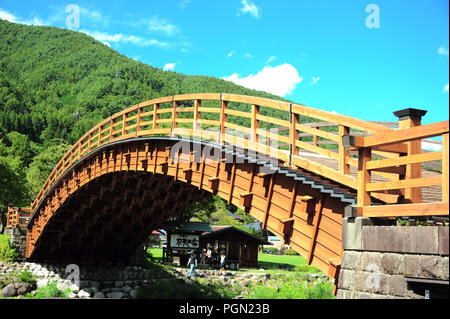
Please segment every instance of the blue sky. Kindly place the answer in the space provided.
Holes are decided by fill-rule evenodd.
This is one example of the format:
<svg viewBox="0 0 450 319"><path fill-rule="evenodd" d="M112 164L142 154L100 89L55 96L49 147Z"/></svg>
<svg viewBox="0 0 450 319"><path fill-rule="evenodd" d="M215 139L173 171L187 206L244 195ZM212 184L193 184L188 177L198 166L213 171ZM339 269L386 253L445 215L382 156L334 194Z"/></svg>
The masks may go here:
<svg viewBox="0 0 450 319"><path fill-rule="evenodd" d="M78 1L43 0L35 1L0 0L0 18L19 23L56 26L86 33L124 55L153 66L191 75L207 75L226 79L248 87L267 91L306 105L367 120L396 121L393 111L409 107L425 109L429 112L423 119L423 124L449 119L449 37L448 0L368 0L345 0L341 1L321 0L230 0L224 1L214 0ZM79 9L79 25L77 25L73 9L66 11L71 3Z"/></svg>

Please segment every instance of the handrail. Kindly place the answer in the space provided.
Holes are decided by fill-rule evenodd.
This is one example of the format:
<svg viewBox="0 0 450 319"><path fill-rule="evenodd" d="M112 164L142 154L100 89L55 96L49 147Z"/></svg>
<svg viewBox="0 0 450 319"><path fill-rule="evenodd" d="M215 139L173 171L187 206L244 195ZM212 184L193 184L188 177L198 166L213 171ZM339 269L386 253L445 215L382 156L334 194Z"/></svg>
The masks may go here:
<svg viewBox="0 0 450 319"><path fill-rule="evenodd" d="M167 136L184 135L201 139L212 139L221 144L227 143L248 148L266 155L275 156L286 166L290 166L294 168L298 166L354 189L358 189L358 180L350 174L351 167L358 167L358 161L350 156L350 151L341 138L355 130L375 135L384 134L388 135L396 130L378 123L371 122L308 107L303 105L257 97L220 93L196 93L157 98L140 103L123 110L107 118L84 134L59 161L49 176L32 204L33 213L58 179L64 174L79 160L102 145L122 140L154 135L163 135ZM376 149L385 158L394 158L406 149L407 143ZM319 162L307 158L309 153L337 162L337 169L331 168ZM396 180L399 175L376 171L385 178ZM325 130L320 121L337 126L336 130ZM335 151L321 147L327 143L338 143ZM248 105L250 110L233 108L236 103ZM211 114L215 118L201 119L204 113ZM374 194L377 198L386 198L386 196ZM278 128L272 132L268 127ZM281 141L280 146L272 141ZM304 140L312 136L312 141ZM275 111L278 116L271 116ZM306 124L304 118L309 118ZM306 155L302 150L307 150Z"/></svg>
<svg viewBox="0 0 450 319"><path fill-rule="evenodd" d="M388 134L382 133L365 137L355 137L345 136L346 145L357 148L359 153L358 172L358 197L356 211L356 215L368 217L428 216L449 215L449 120L440 122L403 129ZM390 145L401 143L419 143L424 139L437 136L442 136L442 150L433 152L410 152L397 158L381 159L372 159L371 151L375 147ZM438 185L442 187L442 198L440 202L422 203L421 195L409 198L405 196L408 189L416 189ZM371 205L370 197L375 192L383 192L396 193L405 197L404 203L383 206ZM390 170L402 170L405 178L394 181L384 182L375 182L371 180L371 173L377 171L388 171ZM442 161L442 174L436 174L426 177L422 177L420 168L424 162ZM419 168L414 175L414 165Z"/></svg>
<svg viewBox="0 0 450 319"><path fill-rule="evenodd" d="M31 216L31 209L27 208L26 208L9 207L6 216L6 228L11 228L15 227L24 228L26 227L27 223Z"/></svg>

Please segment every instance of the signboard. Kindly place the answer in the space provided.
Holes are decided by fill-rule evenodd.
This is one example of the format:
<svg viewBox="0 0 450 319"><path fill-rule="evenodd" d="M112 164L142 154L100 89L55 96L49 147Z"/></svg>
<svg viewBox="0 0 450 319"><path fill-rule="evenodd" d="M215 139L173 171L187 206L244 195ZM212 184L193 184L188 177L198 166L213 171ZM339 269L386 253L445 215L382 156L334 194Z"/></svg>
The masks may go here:
<svg viewBox="0 0 450 319"><path fill-rule="evenodd" d="M199 248L199 235L195 235L175 234L171 234L170 245L173 248L195 249Z"/></svg>

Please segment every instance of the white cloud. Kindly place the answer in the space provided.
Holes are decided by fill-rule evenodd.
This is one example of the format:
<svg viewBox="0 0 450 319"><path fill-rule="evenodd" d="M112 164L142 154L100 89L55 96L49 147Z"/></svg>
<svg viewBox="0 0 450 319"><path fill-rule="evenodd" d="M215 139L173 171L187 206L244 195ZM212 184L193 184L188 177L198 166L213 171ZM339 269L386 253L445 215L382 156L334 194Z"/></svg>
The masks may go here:
<svg viewBox="0 0 450 319"><path fill-rule="evenodd" d="M320 79L320 77L312 77L312 82L309 84L312 86L316 84L317 84L317 83Z"/></svg>
<svg viewBox="0 0 450 319"><path fill-rule="evenodd" d="M111 44L109 42L105 41L102 43L104 44L110 48L111 48Z"/></svg>
<svg viewBox="0 0 450 319"><path fill-rule="evenodd" d="M108 42L108 45L110 42L119 43L131 43L143 47L151 46L155 46L163 48L168 48L172 44L153 39L146 39L138 36L130 35L123 35L122 33L116 34L109 34L104 32L94 31L93 32L85 30L81 30L79 31L93 37L95 39L102 42Z"/></svg>
<svg viewBox="0 0 450 319"><path fill-rule="evenodd" d="M179 7L177 8L183 9L189 5L191 1L192 0L181 0L177 6Z"/></svg>
<svg viewBox="0 0 450 319"><path fill-rule="evenodd" d="M250 53L246 53L245 55L244 53L244 57L249 58L253 58L253 57Z"/></svg>
<svg viewBox="0 0 450 319"><path fill-rule="evenodd" d="M166 70L174 70L176 63L169 63L165 64L165 65L163 69Z"/></svg>
<svg viewBox="0 0 450 319"><path fill-rule="evenodd" d="M232 51L227 54L227 58L229 58L233 56L235 52L233 51Z"/></svg>
<svg viewBox="0 0 450 319"><path fill-rule="evenodd" d="M29 25L40 26L48 25L50 24L37 17L35 17L31 19L23 19L12 14L3 9L0 8L0 19L2 19L13 23L17 23Z"/></svg>
<svg viewBox="0 0 450 319"><path fill-rule="evenodd" d="M252 15L253 17L258 18L260 17L260 14L261 8L256 6L253 2L245 0L242 0L241 2L243 6L240 10L240 12L242 12L244 14L248 13Z"/></svg>
<svg viewBox="0 0 450 319"><path fill-rule="evenodd" d="M0 19L1 19L14 23L18 22L17 21L17 17L8 12L0 8Z"/></svg>
<svg viewBox="0 0 450 319"><path fill-rule="evenodd" d="M266 62L266 64L270 63L276 59L276 57L274 56L270 56Z"/></svg>
<svg viewBox="0 0 450 319"><path fill-rule="evenodd" d="M165 19L159 18L155 16L149 19L145 19L141 20L141 24L147 25L146 26L149 32L154 32L161 33L168 36L172 36L180 33L180 29L175 25L170 23Z"/></svg>
<svg viewBox="0 0 450 319"><path fill-rule="evenodd" d="M286 63L275 67L267 66L265 67L255 75L251 74L245 77L241 77L236 73L233 74L227 77L223 77L223 79L245 87L251 89L263 91L280 96L284 96L292 93L298 83L299 83L303 80L299 75L295 67Z"/></svg>
<svg viewBox="0 0 450 319"><path fill-rule="evenodd" d="M449 50L447 49L443 46L442 46L438 49L437 53L440 55L444 56L448 56L449 54Z"/></svg>
<svg viewBox="0 0 450 319"><path fill-rule="evenodd" d="M444 93L448 93L449 91L449 83L447 83L444 87L442 92Z"/></svg>

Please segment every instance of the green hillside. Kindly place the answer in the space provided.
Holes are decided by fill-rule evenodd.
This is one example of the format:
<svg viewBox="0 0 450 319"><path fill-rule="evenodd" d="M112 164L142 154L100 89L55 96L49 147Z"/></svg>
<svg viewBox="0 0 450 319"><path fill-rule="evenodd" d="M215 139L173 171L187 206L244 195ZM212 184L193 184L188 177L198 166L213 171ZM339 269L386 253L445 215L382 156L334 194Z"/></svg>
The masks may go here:
<svg viewBox="0 0 450 319"><path fill-rule="evenodd" d="M37 27L11 23L0 19L0 212L4 213L7 204L28 205L38 191L56 163L73 143L77 141L85 132L105 118L123 109L143 101L159 97L187 93L214 92L250 95L274 99L282 99L273 95L248 89L220 79L204 76L190 76L162 70L136 61L120 54L85 34L53 27Z"/></svg>

